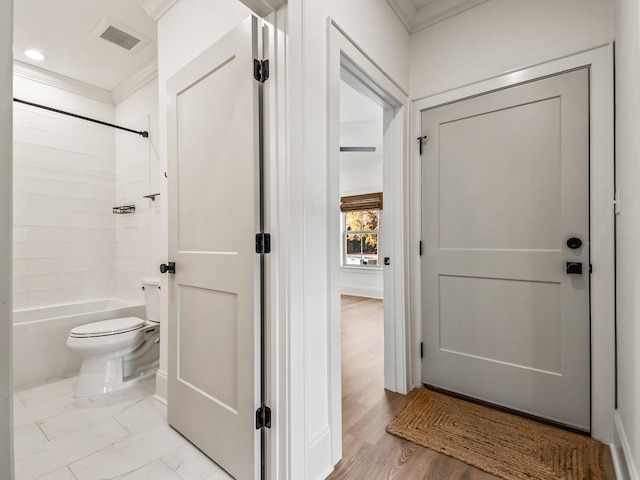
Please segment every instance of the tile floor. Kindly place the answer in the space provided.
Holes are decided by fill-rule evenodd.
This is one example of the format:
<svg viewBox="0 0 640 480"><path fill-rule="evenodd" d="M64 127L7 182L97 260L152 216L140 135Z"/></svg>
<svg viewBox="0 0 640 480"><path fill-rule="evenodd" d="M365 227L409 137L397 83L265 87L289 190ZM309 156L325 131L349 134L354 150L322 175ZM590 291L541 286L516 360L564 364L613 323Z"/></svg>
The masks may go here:
<svg viewBox="0 0 640 480"><path fill-rule="evenodd" d="M171 428L166 421L166 407L153 398L155 380L149 380L121 391L89 399L72 399L71 392L76 377L57 381L16 392L14 403L16 480L234 480L230 476Z"/></svg>

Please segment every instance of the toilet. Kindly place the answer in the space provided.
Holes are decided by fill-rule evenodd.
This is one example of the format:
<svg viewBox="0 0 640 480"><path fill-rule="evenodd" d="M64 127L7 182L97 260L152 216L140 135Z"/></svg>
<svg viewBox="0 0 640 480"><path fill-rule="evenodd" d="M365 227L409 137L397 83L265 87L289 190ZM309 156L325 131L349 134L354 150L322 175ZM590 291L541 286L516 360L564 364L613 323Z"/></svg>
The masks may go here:
<svg viewBox="0 0 640 480"><path fill-rule="evenodd" d="M78 398L89 397L119 390L154 375L159 364L160 318L160 278L152 277L141 280L145 301L145 320L135 317L116 318L83 325L72 329L67 340L67 346L83 357L82 363L73 397Z"/></svg>

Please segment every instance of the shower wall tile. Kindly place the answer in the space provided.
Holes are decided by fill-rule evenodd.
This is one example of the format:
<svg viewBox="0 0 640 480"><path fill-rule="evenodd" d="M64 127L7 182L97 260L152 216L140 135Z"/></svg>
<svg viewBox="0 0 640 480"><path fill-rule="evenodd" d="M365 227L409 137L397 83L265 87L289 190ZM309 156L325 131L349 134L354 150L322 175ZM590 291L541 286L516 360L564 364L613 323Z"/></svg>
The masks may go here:
<svg viewBox="0 0 640 480"><path fill-rule="evenodd" d="M158 193L159 172L157 168L153 168L157 162L153 142L157 132L158 116L158 98L157 81L152 81L116 107L116 121L137 130L147 130L150 134L149 139L121 132L115 133L116 151L115 184L116 203L120 205L136 205L136 213L129 215L116 215L115 223L116 239L115 280L117 297L142 301L144 298L140 282L142 278L157 274L157 267L153 260L152 212L160 202L142 198L146 195Z"/></svg>
<svg viewBox="0 0 640 480"><path fill-rule="evenodd" d="M19 310L29 308L29 294L26 292L17 292L13 291L13 310Z"/></svg>
<svg viewBox="0 0 640 480"><path fill-rule="evenodd" d="M93 116L101 119L109 108L114 116L106 120L151 132L148 139L22 105L16 105L14 112L14 301L16 309L90 300L115 296L128 299L143 300L140 279L156 273L158 253L153 250L160 242L151 233L161 231L159 203L141 197L158 192L161 179L157 149L153 144L158 129L157 80L150 83L114 108L106 105ZM136 213L129 215L113 215L112 206L136 205Z"/></svg>
<svg viewBox="0 0 640 480"><path fill-rule="evenodd" d="M16 275L26 275L30 272L29 265L29 260L21 259L14 259L13 264L13 274Z"/></svg>
<svg viewBox="0 0 640 480"><path fill-rule="evenodd" d="M14 109L14 265L16 269L14 280L14 308L25 308L84 301L113 296L116 241L115 222L111 209L115 204L115 136L111 129L17 104Z"/></svg>

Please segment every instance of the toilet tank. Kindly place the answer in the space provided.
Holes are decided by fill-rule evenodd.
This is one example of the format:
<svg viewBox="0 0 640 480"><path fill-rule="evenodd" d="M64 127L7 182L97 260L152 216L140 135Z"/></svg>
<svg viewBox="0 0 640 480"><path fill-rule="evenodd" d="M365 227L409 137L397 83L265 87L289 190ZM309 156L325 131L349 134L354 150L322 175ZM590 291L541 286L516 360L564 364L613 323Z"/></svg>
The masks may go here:
<svg viewBox="0 0 640 480"><path fill-rule="evenodd" d="M141 279L142 286L144 291L146 320L156 322L160 322L160 277L149 277Z"/></svg>

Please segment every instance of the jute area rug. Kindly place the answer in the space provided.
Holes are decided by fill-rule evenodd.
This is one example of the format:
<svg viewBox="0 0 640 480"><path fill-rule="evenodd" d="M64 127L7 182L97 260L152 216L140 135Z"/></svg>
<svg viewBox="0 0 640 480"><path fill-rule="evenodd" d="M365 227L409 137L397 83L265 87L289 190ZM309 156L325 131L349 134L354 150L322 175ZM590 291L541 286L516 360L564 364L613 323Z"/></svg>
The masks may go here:
<svg viewBox="0 0 640 480"><path fill-rule="evenodd" d="M520 417L421 388L399 416L388 425L387 432L462 461L477 468L507 480L558 480L562 479L579 480L604 480L603 457L603 444L588 437L576 434Z"/></svg>

